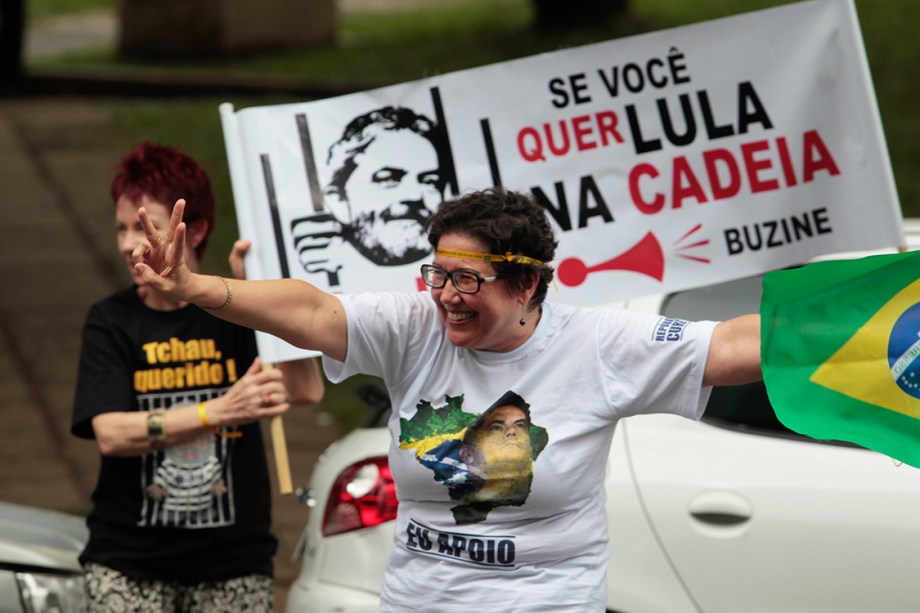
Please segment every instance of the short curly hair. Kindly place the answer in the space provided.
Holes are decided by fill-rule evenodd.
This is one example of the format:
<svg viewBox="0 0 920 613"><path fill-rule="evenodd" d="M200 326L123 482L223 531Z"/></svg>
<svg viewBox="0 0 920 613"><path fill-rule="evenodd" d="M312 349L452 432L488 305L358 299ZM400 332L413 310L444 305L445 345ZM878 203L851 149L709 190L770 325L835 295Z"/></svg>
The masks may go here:
<svg viewBox="0 0 920 613"><path fill-rule="evenodd" d="M543 262L540 266L510 262L492 262L496 272L516 293L525 286L525 282L532 274L537 274L537 288L530 301L531 308L542 304L547 294L548 286L553 277L553 268L548 264L553 260L558 242L544 210L530 195L497 187L474 192L443 202L426 224L429 243L436 248L442 236L449 233L456 233L478 240L484 244L490 253L522 255Z"/></svg>

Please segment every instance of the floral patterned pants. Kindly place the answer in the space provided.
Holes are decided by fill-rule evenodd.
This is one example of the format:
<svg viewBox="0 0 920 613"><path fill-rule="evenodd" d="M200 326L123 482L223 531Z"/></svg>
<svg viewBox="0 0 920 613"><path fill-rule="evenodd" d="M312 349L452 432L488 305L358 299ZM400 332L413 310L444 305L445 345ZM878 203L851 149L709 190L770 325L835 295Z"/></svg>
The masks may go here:
<svg viewBox="0 0 920 613"><path fill-rule="evenodd" d="M130 578L106 566L90 563L85 566L87 597L87 613L225 613L241 611L256 613L271 613L273 596L272 578L264 575L250 575L222 581L211 581L188 585L169 581Z"/></svg>

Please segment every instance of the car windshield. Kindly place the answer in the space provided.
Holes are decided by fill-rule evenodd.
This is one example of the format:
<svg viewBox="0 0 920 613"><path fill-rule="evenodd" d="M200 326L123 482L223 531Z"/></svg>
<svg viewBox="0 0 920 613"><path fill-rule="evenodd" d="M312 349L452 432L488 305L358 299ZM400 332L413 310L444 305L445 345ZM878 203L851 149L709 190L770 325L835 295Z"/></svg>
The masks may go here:
<svg viewBox="0 0 920 613"><path fill-rule="evenodd" d="M671 294L667 297L662 307L662 315L690 320L723 320L745 314L758 312L760 307L762 275L751 277ZM764 384L760 382L746 385L714 388L702 420L715 425L764 434L802 438L782 425L778 420L769 402Z"/></svg>

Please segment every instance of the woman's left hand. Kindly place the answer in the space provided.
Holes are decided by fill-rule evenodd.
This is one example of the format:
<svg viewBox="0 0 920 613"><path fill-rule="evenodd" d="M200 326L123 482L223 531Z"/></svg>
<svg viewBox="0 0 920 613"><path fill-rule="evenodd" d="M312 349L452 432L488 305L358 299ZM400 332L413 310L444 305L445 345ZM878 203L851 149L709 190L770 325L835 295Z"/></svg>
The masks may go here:
<svg viewBox="0 0 920 613"><path fill-rule="evenodd" d="M253 241L246 239L237 239L233 245L228 260L234 278L242 280L246 280L245 263L244 256L248 253Z"/></svg>

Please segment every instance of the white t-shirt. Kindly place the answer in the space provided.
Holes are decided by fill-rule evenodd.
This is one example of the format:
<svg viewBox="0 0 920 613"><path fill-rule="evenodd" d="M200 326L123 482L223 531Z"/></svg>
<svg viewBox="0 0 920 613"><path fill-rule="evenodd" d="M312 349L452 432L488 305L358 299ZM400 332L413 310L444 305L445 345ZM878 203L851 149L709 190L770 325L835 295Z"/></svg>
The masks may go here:
<svg viewBox="0 0 920 613"><path fill-rule="evenodd" d="M451 344L430 294L374 293L341 296L348 324L348 353L345 363L325 359L326 374L336 383L358 372L383 377L394 408L389 424L393 442L388 455L400 503L395 529L395 545L385 577L380 611L430 611L466 613L476 610L578 612L604 610L608 548L604 480L606 463L614 429L619 418L642 413L673 413L698 420L710 395L702 380L714 322L689 322L614 308L580 308L546 303L535 333L520 348L504 353L462 349ZM515 445L509 455L501 456L502 443L514 439ZM501 412L487 410L495 404L506 407ZM492 432L479 439L472 432Z"/></svg>

